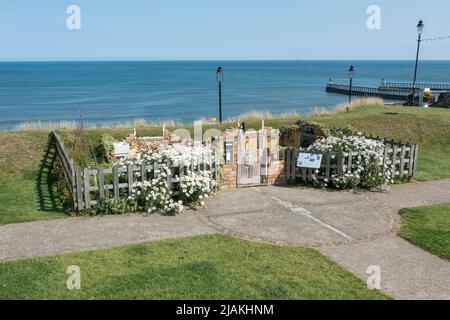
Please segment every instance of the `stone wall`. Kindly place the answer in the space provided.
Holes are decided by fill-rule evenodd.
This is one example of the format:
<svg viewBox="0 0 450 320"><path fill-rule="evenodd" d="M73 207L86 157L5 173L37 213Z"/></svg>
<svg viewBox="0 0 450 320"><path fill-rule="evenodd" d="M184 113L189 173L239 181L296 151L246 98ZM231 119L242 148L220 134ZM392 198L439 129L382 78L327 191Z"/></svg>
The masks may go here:
<svg viewBox="0 0 450 320"><path fill-rule="evenodd" d="M231 165L223 165L221 169L221 178L220 189L223 190L233 190L237 188L237 167L236 163Z"/></svg>
<svg viewBox="0 0 450 320"><path fill-rule="evenodd" d="M224 164L221 168L221 181L220 190L232 190L237 188L238 154L238 143L237 139L238 135L238 128L234 128L226 131L220 139L220 150L222 155L224 152L223 146L226 141L234 141L233 155L234 154L233 164ZM270 130L274 130L276 138L274 142L272 137L268 143L269 154L268 173L267 181L269 185L279 184L286 184L285 173L285 161L279 159L278 139L280 131L269 128L265 128L270 132Z"/></svg>
<svg viewBox="0 0 450 320"><path fill-rule="evenodd" d="M271 185L283 185L287 184L286 176L286 172L285 161L281 160L277 163L272 164L269 168L268 179L268 184Z"/></svg>
<svg viewBox="0 0 450 320"><path fill-rule="evenodd" d="M220 142L221 150L221 154L224 154L224 145L225 141L234 141L233 150L233 156L234 154L233 164L224 164L221 168L221 190L232 190L237 188L237 174L238 152L238 145L237 141L238 129L236 128L232 128L226 130L223 137L221 137Z"/></svg>

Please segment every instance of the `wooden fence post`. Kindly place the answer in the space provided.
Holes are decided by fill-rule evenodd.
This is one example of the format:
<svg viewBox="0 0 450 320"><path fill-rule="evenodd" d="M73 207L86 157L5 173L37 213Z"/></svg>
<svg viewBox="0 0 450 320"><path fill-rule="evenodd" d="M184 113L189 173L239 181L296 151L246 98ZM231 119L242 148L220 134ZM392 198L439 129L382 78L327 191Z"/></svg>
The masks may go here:
<svg viewBox="0 0 450 320"><path fill-rule="evenodd" d="M325 156L325 178L329 180L330 180L331 162L330 152L326 152L324 156Z"/></svg>
<svg viewBox="0 0 450 320"><path fill-rule="evenodd" d="M99 197L100 201L104 201L105 200L105 196L104 179L104 171L103 169L99 169L98 171L99 179L98 187L99 193Z"/></svg>
<svg viewBox="0 0 450 320"><path fill-rule="evenodd" d="M77 210L83 210L84 208L83 204L82 183L81 171L82 170L78 169L75 174L76 180L76 200L77 198L76 204Z"/></svg>
<svg viewBox="0 0 450 320"><path fill-rule="evenodd" d="M414 159L414 166L413 175L415 175L417 170L418 156L419 149L419 145L416 144L415 146Z"/></svg>
<svg viewBox="0 0 450 320"><path fill-rule="evenodd" d="M127 168L128 184L128 195L131 196L132 194L133 189L134 173L134 166L133 164L129 164Z"/></svg>
<svg viewBox="0 0 450 320"><path fill-rule="evenodd" d="M397 159L398 149L396 145L393 145L393 151L392 166L393 170L392 174L392 178L395 178L397 175Z"/></svg>
<svg viewBox="0 0 450 320"><path fill-rule="evenodd" d="M289 148L288 147L285 151L285 169L286 179L289 183L291 179L291 154L292 150Z"/></svg>
<svg viewBox="0 0 450 320"><path fill-rule="evenodd" d="M85 168L84 171L83 177L84 181L84 189L85 207L86 209L90 209L91 208L90 199L90 178L89 169Z"/></svg>
<svg viewBox="0 0 450 320"><path fill-rule="evenodd" d="M348 161L347 168L346 172L350 174L352 170L352 166L353 154L351 150L348 154Z"/></svg>
<svg viewBox="0 0 450 320"><path fill-rule="evenodd" d="M147 181L147 166L144 164L142 164L141 167L141 182Z"/></svg>
<svg viewBox="0 0 450 320"><path fill-rule="evenodd" d="M75 172L73 160L69 160L70 167L71 173L71 177L70 182L71 180L71 186L68 187L72 189L71 190L73 201L76 210L77 203L76 205L76 189Z"/></svg>
<svg viewBox="0 0 450 320"><path fill-rule="evenodd" d="M410 151L409 150L408 165L408 177L410 180L413 174L414 158L415 145L409 145Z"/></svg>
<svg viewBox="0 0 450 320"><path fill-rule="evenodd" d="M403 178L404 174L405 158L406 154L405 151L405 147L406 146L402 145L401 150L400 168L400 178Z"/></svg>
<svg viewBox="0 0 450 320"><path fill-rule="evenodd" d="M291 168L291 172L292 184L295 184L297 176L297 164L298 158L300 154L300 151L296 149L293 149L292 154Z"/></svg>
<svg viewBox="0 0 450 320"><path fill-rule="evenodd" d="M118 201L120 197L119 186L119 169L118 165L114 165L112 169L113 175L113 180L114 198L117 202Z"/></svg>
<svg viewBox="0 0 450 320"><path fill-rule="evenodd" d="M337 175L339 178L342 177L344 168L343 169L344 163L343 154L344 153L340 152L338 154L338 160L337 171Z"/></svg>
<svg viewBox="0 0 450 320"><path fill-rule="evenodd" d="M382 169L383 175L383 180L386 176L386 170L388 169L386 169L388 158L388 145L384 144L385 148L384 146L383 164L382 162L383 167Z"/></svg>
<svg viewBox="0 0 450 320"><path fill-rule="evenodd" d="M172 186L173 180L173 174L171 165L171 161L170 160L166 160L166 165L169 170L168 169L169 173L167 176L167 180L170 192L172 192L173 188L173 184Z"/></svg>

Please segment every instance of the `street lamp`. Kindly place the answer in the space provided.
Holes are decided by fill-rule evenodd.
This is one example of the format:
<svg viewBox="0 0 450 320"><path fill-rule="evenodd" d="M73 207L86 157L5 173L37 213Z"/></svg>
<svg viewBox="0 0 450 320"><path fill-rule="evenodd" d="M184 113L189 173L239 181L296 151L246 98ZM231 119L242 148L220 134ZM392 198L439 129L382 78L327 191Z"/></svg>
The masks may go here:
<svg viewBox="0 0 450 320"><path fill-rule="evenodd" d="M218 83L219 87L219 123L222 123L222 83L224 76L224 71L222 67L220 65L217 69L216 74L216 79Z"/></svg>
<svg viewBox="0 0 450 320"><path fill-rule="evenodd" d="M351 67L350 65L349 74L350 83L349 88L349 104L351 104L352 100L352 93L353 81L355 70L353 64Z"/></svg>
<svg viewBox="0 0 450 320"><path fill-rule="evenodd" d="M419 54L420 50L421 38L424 28L425 27L422 18L418 23L417 27L418 31L418 41L416 59L415 68L413 84L413 102L415 98L416 86L417 74L418 64Z"/></svg>

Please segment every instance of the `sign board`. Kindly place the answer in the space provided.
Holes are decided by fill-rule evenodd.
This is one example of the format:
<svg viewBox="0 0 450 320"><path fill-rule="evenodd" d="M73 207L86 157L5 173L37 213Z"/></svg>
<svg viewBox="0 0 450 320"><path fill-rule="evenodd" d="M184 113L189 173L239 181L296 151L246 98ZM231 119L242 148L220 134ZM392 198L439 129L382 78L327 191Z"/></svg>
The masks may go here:
<svg viewBox="0 0 450 320"><path fill-rule="evenodd" d="M297 161L297 167L309 168L318 169L320 168L322 160L322 154L302 153L300 153L298 158Z"/></svg>
<svg viewBox="0 0 450 320"><path fill-rule="evenodd" d="M129 144L126 142L115 142L113 143L114 147L114 153L115 157L127 157L129 156L130 148Z"/></svg>
<svg viewBox="0 0 450 320"><path fill-rule="evenodd" d="M225 164L233 164L234 162L234 142L232 141L226 141L225 144Z"/></svg>

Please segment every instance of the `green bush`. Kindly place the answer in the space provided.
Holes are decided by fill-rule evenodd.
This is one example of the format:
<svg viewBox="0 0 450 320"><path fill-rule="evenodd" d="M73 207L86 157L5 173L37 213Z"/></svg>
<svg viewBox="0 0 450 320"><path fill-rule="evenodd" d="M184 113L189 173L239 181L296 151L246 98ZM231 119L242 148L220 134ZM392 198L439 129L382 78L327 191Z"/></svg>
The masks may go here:
<svg viewBox="0 0 450 320"><path fill-rule="evenodd" d="M90 209L84 210L78 213L81 215L85 215L94 216L98 215L102 216L111 215L118 215L123 214L129 212L133 212L134 210L128 206L125 200L121 200L117 201L113 200L103 200L105 201L100 201L94 206Z"/></svg>
<svg viewBox="0 0 450 320"><path fill-rule="evenodd" d="M72 196L70 191L67 185L64 174L62 165L58 162L52 169L50 173L48 182L51 189L52 189L53 193L63 208L66 213L67 213L73 210L74 204Z"/></svg>
<svg viewBox="0 0 450 320"><path fill-rule="evenodd" d="M108 156L111 152L113 150L114 146L113 144L115 140L113 136L106 134L102 134L104 135L101 135L99 140L94 148L95 153L98 161L107 163L109 162L109 158Z"/></svg>

